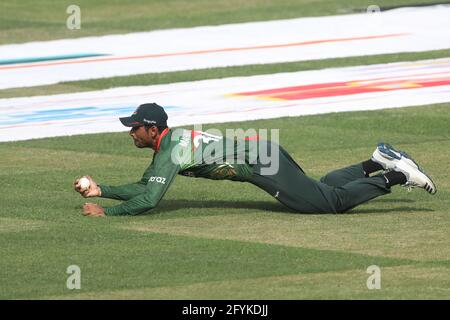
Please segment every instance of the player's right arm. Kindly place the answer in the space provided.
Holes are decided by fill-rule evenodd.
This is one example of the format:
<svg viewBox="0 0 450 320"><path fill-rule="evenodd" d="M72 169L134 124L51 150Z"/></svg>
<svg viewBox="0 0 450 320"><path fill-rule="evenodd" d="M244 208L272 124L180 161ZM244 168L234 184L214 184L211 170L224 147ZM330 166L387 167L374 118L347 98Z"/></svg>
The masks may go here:
<svg viewBox="0 0 450 320"><path fill-rule="evenodd" d="M148 180L148 178L145 178L147 174L144 174L143 178L139 181L135 183L126 184L118 186L113 186L101 184L100 183L99 187L101 191L101 197L106 198L126 201L136 196L145 192Z"/></svg>
<svg viewBox="0 0 450 320"><path fill-rule="evenodd" d="M117 186L112 186L101 184L99 186L101 193L101 197L113 199L126 201L131 199L145 192L146 192L149 179L152 175L154 171L154 165L153 160L150 166L146 170L143 175L140 181L134 183Z"/></svg>
<svg viewBox="0 0 450 320"><path fill-rule="evenodd" d="M79 183L79 179L75 180L74 185L75 191L79 192L82 196L86 198L95 197L100 197L113 199L120 200L128 200L144 192L145 192L147 178L145 181L143 177L143 179L135 183L128 184L117 186L113 186L98 184L90 177L86 176L90 181L90 185L88 189L82 190Z"/></svg>
<svg viewBox="0 0 450 320"><path fill-rule="evenodd" d="M90 176L86 176L90 181L90 186L88 190L82 191L79 183L79 178L74 183L74 189L78 192L84 197L98 197L107 198L126 201L135 197L140 194L145 193L149 178L152 174L154 170L153 160L149 167L147 168L142 177L138 182L116 186L114 186L103 184L97 184Z"/></svg>
<svg viewBox="0 0 450 320"><path fill-rule="evenodd" d="M147 179L147 171L144 176L148 181L144 192L118 205L112 207L104 208L104 212L106 216L123 215L137 215L148 211L156 207L172 183L175 177L178 173L180 169L180 165L171 161L170 156L170 152L166 152L166 154L160 154L159 161L154 161L156 162L149 171L150 177Z"/></svg>
<svg viewBox="0 0 450 320"><path fill-rule="evenodd" d="M106 198L120 200L128 200L144 192L145 190L146 184L139 181L139 182L128 184L117 186L100 185L99 187L101 191L101 197Z"/></svg>

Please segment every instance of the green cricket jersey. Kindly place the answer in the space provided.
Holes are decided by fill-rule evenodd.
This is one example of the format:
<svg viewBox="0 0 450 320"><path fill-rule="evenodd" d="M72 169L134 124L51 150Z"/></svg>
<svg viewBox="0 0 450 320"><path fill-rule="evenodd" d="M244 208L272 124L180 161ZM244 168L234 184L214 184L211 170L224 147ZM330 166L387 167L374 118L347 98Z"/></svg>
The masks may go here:
<svg viewBox="0 0 450 320"><path fill-rule="evenodd" d="M177 174L193 177L199 177L220 180L225 179L239 181L247 181L253 174L252 164L256 163L258 147L257 139L233 140L203 132L179 129L174 131L167 129L162 132L151 163L138 182L119 186L99 185L103 198L123 200L121 204L113 207L105 208L105 215L135 215L143 213L157 206Z"/></svg>

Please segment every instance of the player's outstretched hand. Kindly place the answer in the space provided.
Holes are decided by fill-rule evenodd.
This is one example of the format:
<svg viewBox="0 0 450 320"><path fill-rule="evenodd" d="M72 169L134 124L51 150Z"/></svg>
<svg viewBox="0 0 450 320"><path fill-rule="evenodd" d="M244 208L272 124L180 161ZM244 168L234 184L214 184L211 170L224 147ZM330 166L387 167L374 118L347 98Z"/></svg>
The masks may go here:
<svg viewBox="0 0 450 320"><path fill-rule="evenodd" d="M76 179L74 182L74 190L81 194L82 196L86 198L91 197L96 197L101 196L101 190L98 186L96 182L89 176L85 176L89 181L89 186L87 189L83 189L80 183L80 179Z"/></svg>
<svg viewBox="0 0 450 320"><path fill-rule="evenodd" d="M86 216L105 216L104 211L104 209L99 205L91 203L85 203L83 207L83 215Z"/></svg>

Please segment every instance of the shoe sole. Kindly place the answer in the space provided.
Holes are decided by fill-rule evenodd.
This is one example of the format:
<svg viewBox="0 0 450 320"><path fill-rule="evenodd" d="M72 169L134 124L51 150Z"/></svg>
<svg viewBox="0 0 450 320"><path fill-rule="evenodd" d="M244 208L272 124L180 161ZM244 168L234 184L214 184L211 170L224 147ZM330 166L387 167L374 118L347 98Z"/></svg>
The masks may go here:
<svg viewBox="0 0 450 320"><path fill-rule="evenodd" d="M419 167L417 169L424 175L425 175L427 179L428 179L430 183L425 183L424 189L429 193L433 195L436 194L437 190L436 186L431 177L426 173Z"/></svg>

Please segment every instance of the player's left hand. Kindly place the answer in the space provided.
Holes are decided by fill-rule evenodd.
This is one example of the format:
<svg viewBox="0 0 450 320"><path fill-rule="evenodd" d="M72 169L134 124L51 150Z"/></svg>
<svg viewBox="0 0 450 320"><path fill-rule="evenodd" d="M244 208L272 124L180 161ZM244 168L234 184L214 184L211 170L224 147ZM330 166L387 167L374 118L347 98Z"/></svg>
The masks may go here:
<svg viewBox="0 0 450 320"><path fill-rule="evenodd" d="M91 203L85 203L83 207L83 215L86 216L105 216L104 209L99 205Z"/></svg>

